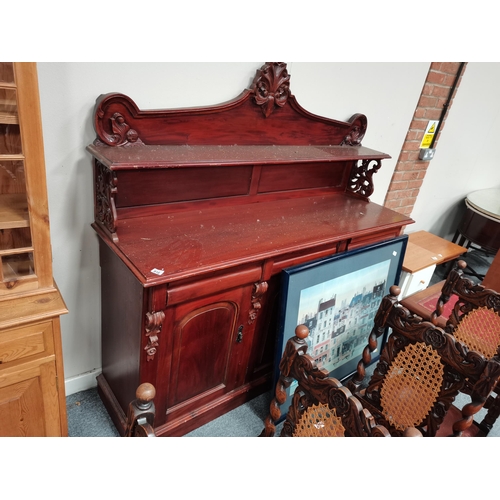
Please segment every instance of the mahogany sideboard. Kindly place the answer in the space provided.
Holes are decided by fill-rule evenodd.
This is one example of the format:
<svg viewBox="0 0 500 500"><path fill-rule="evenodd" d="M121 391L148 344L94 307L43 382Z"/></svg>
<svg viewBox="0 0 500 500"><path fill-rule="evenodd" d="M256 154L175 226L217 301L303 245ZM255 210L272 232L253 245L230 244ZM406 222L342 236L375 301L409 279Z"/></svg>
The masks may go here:
<svg viewBox="0 0 500 500"><path fill-rule="evenodd" d="M98 391L119 432L125 433L127 408L139 384L149 382L156 387L155 433L160 436L181 436L270 389L279 312L281 271L287 267L399 236L411 219L368 200L373 191L372 177L389 155L361 146L368 120L361 113L344 122L314 115L303 109L290 91L290 76L284 63L266 63L257 72L251 86L230 102L208 107L164 110L140 110L130 98L121 94L108 94L98 97L93 120L97 138L87 149L93 155L95 216L93 227L99 236L102 297L102 373L98 378Z"/></svg>

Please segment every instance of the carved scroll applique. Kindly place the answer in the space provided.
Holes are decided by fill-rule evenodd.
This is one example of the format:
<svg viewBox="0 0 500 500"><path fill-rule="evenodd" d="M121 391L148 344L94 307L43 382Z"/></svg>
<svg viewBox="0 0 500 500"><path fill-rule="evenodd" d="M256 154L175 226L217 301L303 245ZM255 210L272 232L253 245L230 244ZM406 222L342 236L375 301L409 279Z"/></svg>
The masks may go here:
<svg viewBox="0 0 500 500"><path fill-rule="evenodd" d="M111 233L113 240L117 241L116 234L116 225L117 215L115 203L115 199L117 192L117 178L116 173L112 171L100 162L96 160L96 206L95 215L96 221Z"/></svg>
<svg viewBox="0 0 500 500"><path fill-rule="evenodd" d="M351 171L350 180L347 187L349 191L360 195L367 198L373 193L374 189L372 177L381 167L381 160L363 160L356 163Z"/></svg>
<svg viewBox="0 0 500 500"><path fill-rule="evenodd" d="M158 335L161 330L165 316L164 311L160 311L151 313L150 312L146 313L146 326L145 328L148 339L148 343L144 349L147 354L147 361L153 360L155 355L157 351L158 344Z"/></svg>
<svg viewBox="0 0 500 500"><path fill-rule="evenodd" d="M367 126L367 119L365 115L358 113L349 118L350 128L340 144L340 145L353 146L360 146L366 132Z"/></svg>
<svg viewBox="0 0 500 500"><path fill-rule="evenodd" d="M266 292L268 288L268 283L264 281L253 284L254 288L251 300L252 304L252 308L250 309L249 314L248 324L252 324L255 320L259 311L262 307L261 300L262 297Z"/></svg>
<svg viewBox="0 0 500 500"><path fill-rule="evenodd" d="M104 143L110 146L121 146L135 144L142 144L142 142L139 138L137 131L133 129L127 124L123 115L118 112L116 112L109 118L112 134L107 133L101 125L101 131L100 136ZM98 117L102 119L103 113L101 109L97 113Z"/></svg>
<svg viewBox="0 0 500 500"><path fill-rule="evenodd" d="M275 106L282 107L285 105L290 94L289 84L290 78L286 68L286 63L281 62L279 63L266 63L257 73L251 87L253 91L256 104L260 106L266 119L274 110Z"/></svg>
<svg viewBox="0 0 500 500"><path fill-rule="evenodd" d="M341 144L342 145L354 146L358 146L361 145L361 141L364 135L361 130L360 127L356 126L352 128L352 129L349 133L343 140Z"/></svg>

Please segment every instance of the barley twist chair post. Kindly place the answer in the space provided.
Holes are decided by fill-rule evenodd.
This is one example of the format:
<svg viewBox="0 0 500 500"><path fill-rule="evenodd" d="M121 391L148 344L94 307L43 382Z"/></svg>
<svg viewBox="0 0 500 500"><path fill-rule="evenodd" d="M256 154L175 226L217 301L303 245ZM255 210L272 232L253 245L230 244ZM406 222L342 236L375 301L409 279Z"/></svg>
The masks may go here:
<svg viewBox="0 0 500 500"><path fill-rule="evenodd" d="M280 406L287 400L287 390L290 386L293 380L290 376L290 371L296 356L307 353L307 343L305 339L309 336L309 329L304 325L298 325L295 330L295 336L288 340L279 368L280 370L280 375L275 388L275 394L270 404L269 414L265 420L265 427L259 437L270 437L274 436L276 431L275 422L280 418L281 414Z"/></svg>
<svg viewBox="0 0 500 500"><path fill-rule="evenodd" d="M390 289L390 294L383 298L374 319L374 326L369 335L368 343L364 349L360 360L357 365L357 371L348 384L349 389L354 393L357 392L366 375L366 367L371 363L371 353L377 349L378 345L378 338L382 336L385 332L387 319L391 310L397 302L401 291L400 287L396 286L392 286Z"/></svg>

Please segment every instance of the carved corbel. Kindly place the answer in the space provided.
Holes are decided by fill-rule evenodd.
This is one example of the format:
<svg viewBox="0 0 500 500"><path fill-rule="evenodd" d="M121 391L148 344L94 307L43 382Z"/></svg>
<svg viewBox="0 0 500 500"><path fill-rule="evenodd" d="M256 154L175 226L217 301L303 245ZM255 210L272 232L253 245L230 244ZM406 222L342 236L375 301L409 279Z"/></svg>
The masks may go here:
<svg viewBox="0 0 500 500"><path fill-rule="evenodd" d="M367 198L373 193L374 187L372 177L381 167L381 160L361 160L355 163L351 171L350 178L347 189L351 192Z"/></svg>
<svg viewBox="0 0 500 500"><path fill-rule="evenodd" d="M263 295L267 292L268 288L268 283L264 281L253 284L254 288L251 300L252 306L249 312L248 324L252 324L255 320L262 306L261 301Z"/></svg>
<svg viewBox="0 0 500 500"><path fill-rule="evenodd" d="M162 328L163 322L165 318L165 315L163 311L153 312L154 313L146 312L146 319L145 334L148 339L147 345L144 349L147 354L147 361L153 360L157 350L159 344L158 339L158 335Z"/></svg>
<svg viewBox="0 0 500 500"><path fill-rule="evenodd" d="M276 106L283 107L286 103L290 94L290 90L289 86L290 76L287 71L285 62L277 63L266 63L257 73L252 84L251 89L254 93L254 98L257 105L261 106L262 112L266 118L273 112Z"/></svg>
<svg viewBox="0 0 500 500"><path fill-rule="evenodd" d="M95 165L96 170L95 181L95 189L96 203L95 216L96 222L109 232L114 242L119 241L116 232L116 228L117 214L116 210L115 199L117 192L117 178L116 173L107 168L104 164L96 160Z"/></svg>

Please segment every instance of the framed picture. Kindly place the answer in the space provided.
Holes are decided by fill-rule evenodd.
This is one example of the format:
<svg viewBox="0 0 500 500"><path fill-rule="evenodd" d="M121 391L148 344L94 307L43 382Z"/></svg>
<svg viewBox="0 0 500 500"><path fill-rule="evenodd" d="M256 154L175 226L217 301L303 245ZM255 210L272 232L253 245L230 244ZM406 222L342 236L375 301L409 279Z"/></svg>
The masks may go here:
<svg viewBox="0 0 500 500"><path fill-rule="evenodd" d="M304 324L309 328L308 347L307 353L313 358L319 367L325 369L334 377L342 381L354 374L373 325L374 317L384 296L388 294L391 285L398 285L408 237L402 236L397 238L283 270L282 279L281 315L278 334L275 369L275 384L279 376L279 365L287 340L295 335L296 325ZM386 339L387 331L379 340L379 346L372 354L372 363L377 361ZM286 415L296 384L292 384L288 390L288 399L281 407L282 415Z"/></svg>

